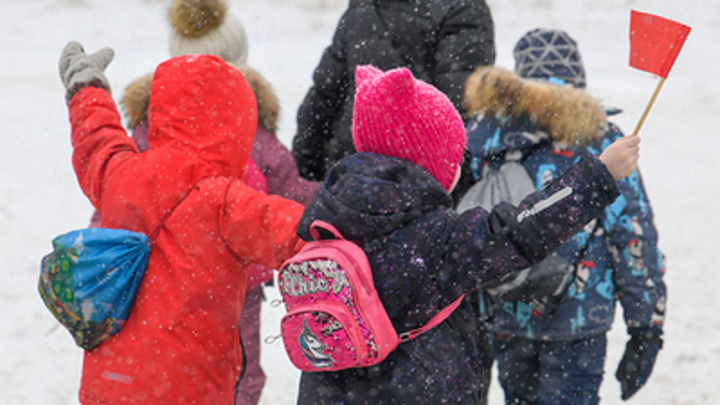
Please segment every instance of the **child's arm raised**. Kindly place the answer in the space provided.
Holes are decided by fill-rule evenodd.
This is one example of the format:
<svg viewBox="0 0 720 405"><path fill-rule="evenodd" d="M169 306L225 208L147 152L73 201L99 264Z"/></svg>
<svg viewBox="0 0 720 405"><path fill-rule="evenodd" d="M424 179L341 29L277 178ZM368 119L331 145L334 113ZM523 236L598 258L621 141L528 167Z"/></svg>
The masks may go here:
<svg viewBox="0 0 720 405"><path fill-rule="evenodd" d="M517 207L506 203L497 204L490 213L480 208L470 209L461 215L450 237L452 249L448 258L450 266L460 271L460 280L476 280L482 283L495 280L536 263L571 237L602 212L604 208L613 202L620 195L613 175L622 175L627 167L634 166L635 157L623 148L615 150L605 157L616 174L611 173L603 162L591 157L584 157L562 176L548 184L543 190L530 194ZM468 290L477 287L475 283L465 283Z"/></svg>
<svg viewBox="0 0 720 405"><path fill-rule="evenodd" d="M111 48L105 48L91 55L86 55L81 45L76 42L70 42L62 52L59 63L60 77L66 89L66 100L68 104L70 121L72 130L73 164L80 186L97 209L103 189L102 185L105 179L121 166L121 162L127 160L139 151L122 126L121 118L110 92L110 86L103 72L112 59L114 54ZM120 152L131 152L124 155Z"/></svg>

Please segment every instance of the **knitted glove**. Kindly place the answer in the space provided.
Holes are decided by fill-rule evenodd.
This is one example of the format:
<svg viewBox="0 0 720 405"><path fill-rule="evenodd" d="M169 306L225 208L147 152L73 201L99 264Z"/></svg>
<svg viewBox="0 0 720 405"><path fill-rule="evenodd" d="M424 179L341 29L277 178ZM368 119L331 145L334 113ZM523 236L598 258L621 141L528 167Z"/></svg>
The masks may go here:
<svg viewBox="0 0 720 405"><path fill-rule="evenodd" d="M61 79L66 89L66 102L69 103L73 95L81 89L85 87L92 86L102 88L110 92L110 86L108 81L104 74L104 71L114 57L114 52L111 48L107 47L91 55L86 55L82 45L74 41L68 43L62 52L59 63L59 70Z"/></svg>
<svg viewBox="0 0 720 405"><path fill-rule="evenodd" d="M621 386L621 399L627 400L643 387L647 381L652 371L658 352L662 348L663 342L659 334L651 332L643 333L631 333L631 339L627 342L626 349L615 375Z"/></svg>

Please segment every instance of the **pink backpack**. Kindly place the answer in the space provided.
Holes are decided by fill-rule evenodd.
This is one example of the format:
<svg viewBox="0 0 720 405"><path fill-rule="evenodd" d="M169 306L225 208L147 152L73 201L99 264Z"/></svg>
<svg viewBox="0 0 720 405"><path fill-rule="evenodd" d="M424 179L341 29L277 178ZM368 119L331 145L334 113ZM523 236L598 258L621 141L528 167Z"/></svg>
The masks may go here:
<svg viewBox="0 0 720 405"><path fill-rule="evenodd" d="M284 263L279 273L279 288L284 300L287 311L281 321L281 333L286 351L294 365L299 369L306 372L333 371L356 367L366 367L380 363L401 343L412 339L439 324L453 312L462 301L464 295L442 310L421 327L398 335L393 326L380 300L374 285L372 274L366 255L358 245L345 239L333 226L323 221L316 220L309 226L314 241L309 243L296 255ZM332 233L336 239L320 239L319 228Z"/></svg>

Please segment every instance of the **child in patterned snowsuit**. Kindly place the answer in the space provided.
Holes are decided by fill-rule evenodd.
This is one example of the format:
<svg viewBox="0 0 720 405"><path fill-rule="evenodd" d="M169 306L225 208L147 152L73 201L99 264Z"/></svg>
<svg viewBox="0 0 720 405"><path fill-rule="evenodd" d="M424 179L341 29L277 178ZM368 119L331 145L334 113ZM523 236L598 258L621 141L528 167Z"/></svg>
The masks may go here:
<svg viewBox="0 0 720 405"><path fill-rule="evenodd" d="M603 376L606 351L606 334L613 322L616 302L622 303L629 340L625 355L617 371L624 399L630 397L647 380L660 347L666 296L663 257L658 249L653 214L639 171L616 183L621 195L601 216L556 251L575 270L565 292L547 301L510 301L484 293L485 305L481 307L487 328L495 333L493 345L499 371L499 378L508 404L596 404ZM561 30L536 29L523 36L515 47L516 74L500 68L479 69L468 81L466 95L473 117L469 123L468 143L472 156L472 166L477 180L509 159L518 160L527 171L537 191L564 174L577 160L596 155L624 136L617 126L607 121L606 112L584 89L586 85L585 72L575 41Z"/></svg>

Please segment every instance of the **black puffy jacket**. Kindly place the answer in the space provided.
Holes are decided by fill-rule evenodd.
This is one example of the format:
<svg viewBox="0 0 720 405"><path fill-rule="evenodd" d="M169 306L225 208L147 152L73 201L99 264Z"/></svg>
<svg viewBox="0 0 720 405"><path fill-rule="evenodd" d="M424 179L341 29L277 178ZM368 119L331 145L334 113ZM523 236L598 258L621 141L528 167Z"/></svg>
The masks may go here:
<svg viewBox="0 0 720 405"><path fill-rule="evenodd" d="M313 180L323 180L326 173L340 158L355 152L351 132L352 113L355 87L354 78L356 65L371 64L382 70L403 67L410 69L415 77L436 87L448 96L460 112L465 81L477 66L493 64L495 59L494 30L490 11L484 0L352 0L337 27L332 43L324 52L314 74L314 83L299 109L297 119L298 131L293 141L293 154L303 177Z"/></svg>
<svg viewBox="0 0 720 405"><path fill-rule="evenodd" d="M402 344L377 366L330 372L303 372L301 379L297 405L334 405L403 404L424 405L447 404L476 405L483 396L486 368L478 351L480 334L469 298L481 284L495 280L538 261L594 218L619 195L616 184L604 165L592 156L584 157L571 169L540 192L532 194L516 207L501 203L489 213L481 208L471 209L458 216L453 212L451 198L436 179L421 167L407 160L370 153L357 153L340 161L332 169L313 200L307 206L298 227L298 235L305 240L311 240L309 224L318 219L331 223L349 240L361 242L372 270L374 285L395 329L400 333L420 327L439 311L465 293L467 298L444 322L413 340Z"/></svg>

